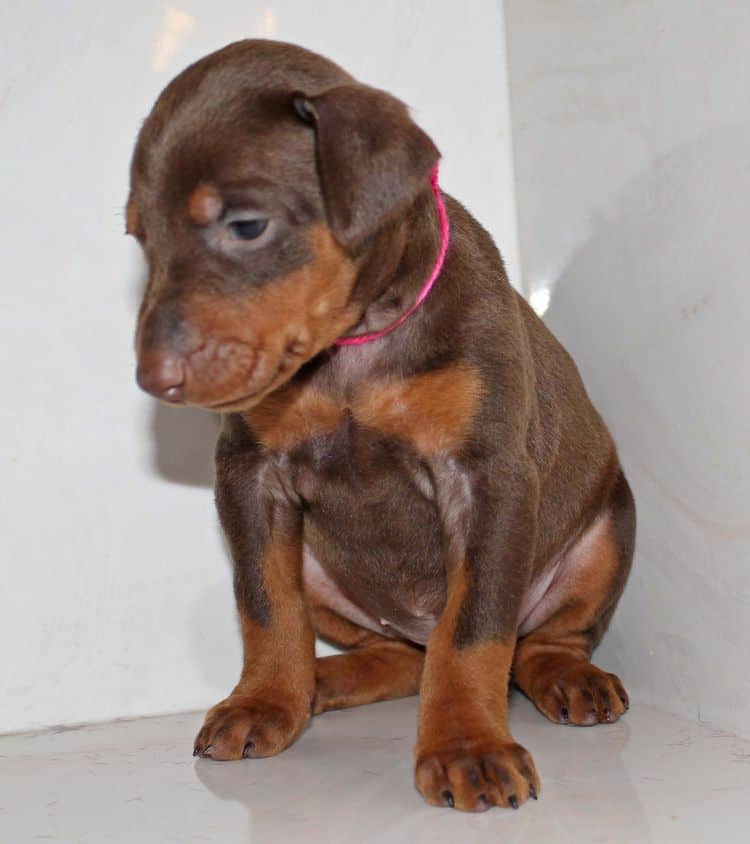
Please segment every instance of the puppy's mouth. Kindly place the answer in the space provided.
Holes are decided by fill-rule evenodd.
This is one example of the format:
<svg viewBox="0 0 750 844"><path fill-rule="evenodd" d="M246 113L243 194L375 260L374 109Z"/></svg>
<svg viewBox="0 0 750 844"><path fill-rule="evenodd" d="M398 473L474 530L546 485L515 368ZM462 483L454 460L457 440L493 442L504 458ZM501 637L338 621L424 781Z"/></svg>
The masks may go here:
<svg viewBox="0 0 750 844"><path fill-rule="evenodd" d="M296 331L291 339L279 337L267 345L259 347L238 338L213 339L202 344L186 355L153 349L139 356L138 381L143 389L172 406L191 406L224 413L248 410L260 402L270 393L284 384L319 351L309 336L303 340Z"/></svg>
<svg viewBox="0 0 750 844"><path fill-rule="evenodd" d="M213 403L206 404L204 408L215 411L227 411L247 409L257 402L259 397L265 392L261 389L244 395L235 399Z"/></svg>
<svg viewBox="0 0 750 844"><path fill-rule="evenodd" d="M139 347L137 380L143 390L174 406L192 406L223 413L249 410L292 378L306 364L316 357L355 322L351 308L321 314L320 322L296 320L270 330L254 327L251 322L233 318L229 324L219 326L217 317L203 328L200 321L184 321L184 336L188 338L181 350L167 343L152 345L141 340L145 333L140 331L137 343Z"/></svg>
<svg viewBox="0 0 750 844"><path fill-rule="evenodd" d="M274 381L277 380L275 376L261 387L253 391L232 399L223 399L223 401L207 403L203 406L207 409L220 412L236 411L248 409L255 405L266 395L275 388Z"/></svg>
<svg viewBox="0 0 750 844"><path fill-rule="evenodd" d="M261 382L251 390L243 392L231 398L224 397L220 400L200 401L191 400L188 394L186 403L198 405L210 410L220 412L235 412L249 409L260 402L265 396L285 383L309 358L307 349L303 349L298 345L287 344L274 367L267 353L262 350L255 350L253 357L255 364L250 371L247 378L243 379L244 385Z"/></svg>

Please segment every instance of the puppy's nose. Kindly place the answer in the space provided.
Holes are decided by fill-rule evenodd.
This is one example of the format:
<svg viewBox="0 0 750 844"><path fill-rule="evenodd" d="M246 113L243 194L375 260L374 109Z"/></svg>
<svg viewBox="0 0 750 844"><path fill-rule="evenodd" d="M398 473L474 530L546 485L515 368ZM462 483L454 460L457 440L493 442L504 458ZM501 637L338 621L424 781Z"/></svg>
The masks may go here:
<svg viewBox="0 0 750 844"><path fill-rule="evenodd" d="M183 389L185 375L182 360L178 355L168 352L150 353L140 361L137 370L137 382L142 389L158 398L171 403L179 403L183 397Z"/></svg>

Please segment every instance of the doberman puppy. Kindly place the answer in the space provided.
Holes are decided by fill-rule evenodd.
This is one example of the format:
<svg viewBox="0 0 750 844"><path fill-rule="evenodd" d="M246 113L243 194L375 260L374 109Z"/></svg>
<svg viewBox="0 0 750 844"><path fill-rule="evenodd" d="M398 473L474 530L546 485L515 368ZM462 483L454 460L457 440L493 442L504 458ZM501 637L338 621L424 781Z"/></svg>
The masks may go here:
<svg viewBox="0 0 750 844"><path fill-rule="evenodd" d="M234 559L236 599L245 649L241 678L229 696L210 710L195 743L195 753L218 760L271 756L289 746L318 712L420 693L415 785L429 803L470 810L519 805L541 789L533 760L511 735L506 710L510 677L551 721L582 725L616 721L629 705L620 679L592 665L589 656L605 631L627 579L634 546L635 509L612 439L585 391L572 360L510 284L492 238L457 201L438 190L435 175L439 151L395 97L360 83L332 62L293 45L250 39L233 44L186 68L161 94L140 132L132 162L126 229L140 240L151 271L137 327L138 382L166 403L214 409L224 418L216 453L216 501ZM343 654L315 659L315 633L346 649Z"/></svg>

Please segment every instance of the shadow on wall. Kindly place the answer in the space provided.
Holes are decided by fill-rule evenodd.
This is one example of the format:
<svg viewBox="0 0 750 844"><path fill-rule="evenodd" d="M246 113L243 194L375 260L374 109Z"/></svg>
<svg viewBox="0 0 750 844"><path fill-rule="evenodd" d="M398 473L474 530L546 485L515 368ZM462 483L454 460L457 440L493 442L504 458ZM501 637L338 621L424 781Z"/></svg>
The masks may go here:
<svg viewBox="0 0 750 844"><path fill-rule="evenodd" d="M214 450L220 426L219 414L194 408L174 408L156 402L152 412L153 462L155 471L162 477L172 482L193 486L214 487Z"/></svg>
<svg viewBox="0 0 750 844"><path fill-rule="evenodd" d="M232 558L226 538L215 516L215 528L224 552L222 560L213 561L210 571L215 572L215 580L210 579L201 587L199 597L191 603L186 623L191 652L196 671L206 689L205 698L193 702L196 707L210 706L225 695L235 683L242 660L239 625L231 584ZM221 421L219 414L194 408L176 408L156 402L152 411L153 465L159 476L171 482L197 487L214 488L214 452Z"/></svg>
<svg viewBox="0 0 750 844"><path fill-rule="evenodd" d="M592 398L612 428L638 503L639 527L636 564L620 610L602 648L611 670L621 672L633 692L659 705L742 731L747 719L750 682L747 672L727 672L725 666L744 661L750 637L750 577L746 563L750 549L750 474L748 470L750 419L747 380L750 352L748 329L750 242L746 232L750 182L750 126L735 126L707 134L656 159L650 169L632 182L594 226L592 237L573 255L557 281L545 320L577 362Z"/></svg>

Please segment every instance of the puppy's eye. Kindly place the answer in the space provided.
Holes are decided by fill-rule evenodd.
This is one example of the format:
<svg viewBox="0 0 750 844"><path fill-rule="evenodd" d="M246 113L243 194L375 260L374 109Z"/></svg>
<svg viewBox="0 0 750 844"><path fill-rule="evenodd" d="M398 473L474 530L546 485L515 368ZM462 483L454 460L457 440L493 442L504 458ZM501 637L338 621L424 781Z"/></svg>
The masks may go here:
<svg viewBox="0 0 750 844"><path fill-rule="evenodd" d="M266 229L269 221L266 219L238 219L228 223L228 226L234 238L241 240L253 240L261 236Z"/></svg>

